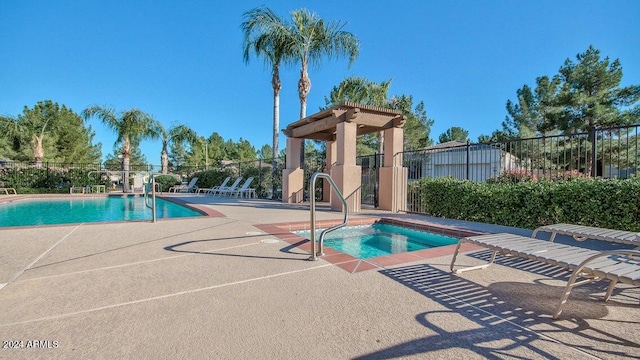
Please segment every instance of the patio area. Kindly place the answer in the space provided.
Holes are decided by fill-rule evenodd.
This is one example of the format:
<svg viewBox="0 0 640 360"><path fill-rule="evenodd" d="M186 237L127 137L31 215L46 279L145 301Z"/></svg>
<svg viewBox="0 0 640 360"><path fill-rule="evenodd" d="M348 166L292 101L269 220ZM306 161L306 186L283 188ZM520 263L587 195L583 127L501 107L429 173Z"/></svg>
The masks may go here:
<svg viewBox="0 0 640 360"><path fill-rule="evenodd" d="M523 260L501 258L488 270L452 275L448 270L452 253L439 252L400 261L345 266L345 261L309 261L303 242L287 241L286 225L309 221L309 205L260 200L236 200L189 194L171 196L204 209L212 216L151 222L70 225L0 230L0 285L0 332L3 342L0 357L16 359L52 358L255 359L532 358L620 359L636 357L640 350L640 289L619 286L607 304L600 301L609 283L602 281L574 289L560 320L550 319L569 273ZM380 217L418 221L470 231L490 232L505 231L530 236L531 230L368 210L350 216L355 221L369 222ZM490 256L486 250L465 253L460 262L464 264L480 263ZM322 205L316 215L319 221L339 220L343 215ZM23 348L5 348L21 343Z"/></svg>

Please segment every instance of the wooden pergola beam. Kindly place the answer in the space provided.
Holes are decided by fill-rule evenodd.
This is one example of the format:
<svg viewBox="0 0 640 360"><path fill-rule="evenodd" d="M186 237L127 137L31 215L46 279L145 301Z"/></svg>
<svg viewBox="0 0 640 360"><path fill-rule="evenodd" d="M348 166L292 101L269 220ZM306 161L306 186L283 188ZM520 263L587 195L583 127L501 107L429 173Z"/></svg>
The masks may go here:
<svg viewBox="0 0 640 360"><path fill-rule="evenodd" d="M405 120L401 113L397 111L375 107L367 106L351 103L342 103L335 106L312 115L288 125L283 131L286 136L294 138L304 138L320 140L329 139L328 141L335 139L336 126L341 122L352 122L358 125L358 135L361 135L378 132L393 127L402 127Z"/></svg>

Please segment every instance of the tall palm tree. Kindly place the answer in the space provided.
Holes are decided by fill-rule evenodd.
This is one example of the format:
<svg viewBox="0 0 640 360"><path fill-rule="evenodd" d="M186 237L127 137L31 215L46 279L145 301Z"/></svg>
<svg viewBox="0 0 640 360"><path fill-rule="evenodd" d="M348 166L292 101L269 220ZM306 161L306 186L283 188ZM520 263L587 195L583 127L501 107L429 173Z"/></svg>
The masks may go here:
<svg viewBox="0 0 640 360"><path fill-rule="evenodd" d="M359 41L355 35L342 29L345 25L337 20L327 24L316 14L304 8L291 12L293 22L289 27L288 42L294 56L301 62L300 78L298 82L298 92L300 100L300 118L306 117L306 101L311 88L311 81L308 74L308 67L310 63L319 66L325 56L332 57L348 55L350 66L359 54Z"/></svg>
<svg viewBox="0 0 640 360"><path fill-rule="evenodd" d="M179 125L172 127L167 131L164 127L160 125L159 129L162 140L161 165L161 170L162 174L168 174L168 145L171 143L182 143L187 142L191 143L196 140L197 136L196 132L185 125Z"/></svg>
<svg viewBox="0 0 640 360"><path fill-rule="evenodd" d="M304 8L291 12L292 23L289 27L288 42L294 57L301 62L300 78L298 84L298 93L300 101L300 120L306 117L307 98L311 88L311 81L308 74L308 68L310 63L318 67L325 56L330 57L348 55L350 66L359 54L359 41L354 34L342 30L344 24L338 21L327 24L316 14ZM301 163L304 167L305 139L301 143Z"/></svg>
<svg viewBox="0 0 640 360"><path fill-rule="evenodd" d="M160 132L161 124L146 113L138 109L133 108L129 110L117 114L113 108L104 107L97 105L89 107L82 111L82 117L86 120L94 116L101 120L105 125L113 130L117 135L115 146L122 144L123 191L130 192L129 185L130 157L132 152L132 144L138 144L141 140L149 138L154 139L159 138Z"/></svg>
<svg viewBox="0 0 640 360"><path fill-rule="evenodd" d="M272 71L271 83L273 90L273 113L272 146L272 168L275 173L277 167L277 163L279 140L280 92L282 85L279 72L281 64L293 58L289 41L286 36L286 32L287 26L286 22L265 5L248 11L244 13L244 21L240 24L244 34L243 46L244 50L243 56L245 63L249 63L250 55L253 51L257 57L263 57L266 65L271 67Z"/></svg>

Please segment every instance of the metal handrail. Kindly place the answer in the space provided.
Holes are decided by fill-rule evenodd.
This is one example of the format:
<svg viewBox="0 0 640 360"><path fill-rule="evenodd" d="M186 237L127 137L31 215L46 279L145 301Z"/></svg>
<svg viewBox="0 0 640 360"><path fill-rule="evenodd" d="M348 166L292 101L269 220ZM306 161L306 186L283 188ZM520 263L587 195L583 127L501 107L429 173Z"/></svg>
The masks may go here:
<svg viewBox="0 0 640 360"><path fill-rule="evenodd" d="M323 256L323 244L324 236L329 232L345 226L348 221L348 207L346 201L338 188L332 179L329 174L317 172L312 175L310 182L310 204L311 248L311 255L308 259L314 261L318 260L318 256ZM318 178L323 178L327 180L342 203L343 206L344 218L342 223L333 227L325 229L319 234L319 245L317 253L316 248L315 230L316 226L315 221L315 183Z"/></svg>
<svg viewBox="0 0 640 360"><path fill-rule="evenodd" d="M145 187L144 195L145 199L145 205L152 210L152 218L153 224L157 222L156 199L156 189L155 176L154 174L150 174L149 180ZM150 204L149 206L148 200L149 187L150 185L152 196L151 206Z"/></svg>

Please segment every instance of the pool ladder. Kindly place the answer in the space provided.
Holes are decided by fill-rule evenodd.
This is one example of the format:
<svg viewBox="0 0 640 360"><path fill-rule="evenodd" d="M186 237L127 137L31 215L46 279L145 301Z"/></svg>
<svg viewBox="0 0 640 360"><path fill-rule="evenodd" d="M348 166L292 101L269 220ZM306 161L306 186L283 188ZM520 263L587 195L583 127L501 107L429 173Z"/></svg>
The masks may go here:
<svg viewBox="0 0 640 360"><path fill-rule="evenodd" d="M338 188L328 173L315 172L311 177L310 184L310 207L311 245L311 255L308 259L314 261L318 260L318 256L323 256L323 241L326 234L332 231L345 226L348 221L348 207L346 201ZM315 186L317 178L323 178L327 180L338 197L341 201L343 206L344 218L342 223L338 225L325 229L320 233L318 241L318 249L316 252L316 237L315 228L316 230L315 215L316 210L315 207Z"/></svg>
<svg viewBox="0 0 640 360"><path fill-rule="evenodd" d="M156 200L156 187L155 178L154 174L151 174L148 182L145 188L144 195L145 201L145 205L152 210L152 219L153 223L157 223ZM149 204L149 187L151 190L151 204Z"/></svg>

